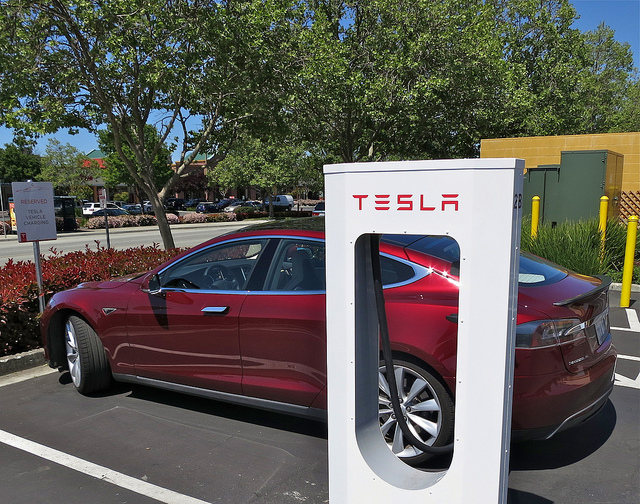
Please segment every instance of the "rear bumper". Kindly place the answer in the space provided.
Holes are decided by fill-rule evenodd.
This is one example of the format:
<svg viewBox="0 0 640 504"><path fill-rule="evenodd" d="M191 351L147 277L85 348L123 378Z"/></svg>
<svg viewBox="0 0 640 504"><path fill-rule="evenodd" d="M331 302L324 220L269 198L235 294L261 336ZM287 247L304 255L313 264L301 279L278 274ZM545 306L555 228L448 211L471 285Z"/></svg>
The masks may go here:
<svg viewBox="0 0 640 504"><path fill-rule="evenodd" d="M557 433L586 421L598 412L605 404L613 389L616 354L615 348L611 345L604 358L588 369L578 374L567 373L554 376L519 377L515 379L512 422L512 440L517 441L540 439L548 439Z"/></svg>

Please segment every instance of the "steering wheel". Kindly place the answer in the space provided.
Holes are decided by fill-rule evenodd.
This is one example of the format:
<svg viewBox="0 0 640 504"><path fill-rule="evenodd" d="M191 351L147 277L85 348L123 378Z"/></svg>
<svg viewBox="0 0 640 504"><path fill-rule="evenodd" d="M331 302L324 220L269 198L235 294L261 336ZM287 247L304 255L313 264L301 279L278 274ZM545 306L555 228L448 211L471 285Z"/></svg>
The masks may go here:
<svg viewBox="0 0 640 504"><path fill-rule="evenodd" d="M205 269L204 275L210 279L212 283L212 288L222 290L238 290L239 286L237 279L233 272L228 267L218 264L213 264Z"/></svg>
<svg viewBox="0 0 640 504"><path fill-rule="evenodd" d="M166 287L174 287L180 289L199 290L200 288L199 286L188 280L183 278L175 278L166 284Z"/></svg>

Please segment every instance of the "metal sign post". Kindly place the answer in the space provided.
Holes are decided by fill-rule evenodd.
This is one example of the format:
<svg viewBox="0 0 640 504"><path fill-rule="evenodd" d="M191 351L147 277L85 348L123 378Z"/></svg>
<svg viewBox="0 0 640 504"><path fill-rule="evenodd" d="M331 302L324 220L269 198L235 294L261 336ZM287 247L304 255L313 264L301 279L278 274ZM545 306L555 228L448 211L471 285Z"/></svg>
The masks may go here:
<svg viewBox="0 0 640 504"><path fill-rule="evenodd" d="M325 166L326 220L328 424L329 432L329 496L332 504L407 502L450 504L494 504L507 502L508 470L516 319L523 161L512 159L453 160L342 164ZM380 433L378 405L379 334L375 300L371 293L372 282L366 267L362 267L363 244L372 242L366 237L384 234L443 235L457 240L460 250L457 358L455 382L455 420L451 464L447 470L425 472L408 466L393 454Z"/></svg>
<svg viewBox="0 0 640 504"><path fill-rule="evenodd" d="M108 198L107 188L99 188L99 198L100 208L105 210L104 216L106 235L107 245L107 249L110 249L110 239L108 218L107 211L107 196Z"/></svg>
<svg viewBox="0 0 640 504"><path fill-rule="evenodd" d="M33 242L34 258L39 295L39 302L40 312L44 311L45 306L39 242L43 240L57 240L55 217L53 188L51 182L13 182L12 185L14 209L19 243Z"/></svg>
<svg viewBox="0 0 640 504"><path fill-rule="evenodd" d="M3 185L4 181L0 179L0 211L2 214L2 220L3 232L5 239L7 238L7 234L6 227L7 227L5 218L4 199Z"/></svg>

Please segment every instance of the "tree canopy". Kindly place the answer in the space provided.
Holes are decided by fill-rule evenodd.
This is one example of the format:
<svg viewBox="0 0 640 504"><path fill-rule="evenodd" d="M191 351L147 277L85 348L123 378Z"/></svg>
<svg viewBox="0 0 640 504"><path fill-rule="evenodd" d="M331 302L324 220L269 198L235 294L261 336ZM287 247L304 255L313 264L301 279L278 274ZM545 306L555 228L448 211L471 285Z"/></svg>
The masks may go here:
<svg viewBox="0 0 640 504"><path fill-rule="evenodd" d="M21 182L38 177L41 167L41 158L33 152L33 143L24 138L17 137L12 144L6 144L4 149L0 149L0 178L4 183L17 182Z"/></svg>
<svg viewBox="0 0 640 504"><path fill-rule="evenodd" d="M264 101L273 96L270 77L278 68L278 40L289 27L286 2L277 0L265 2L260 0L209 2L197 0L99 0L3 0L0 21L3 35L0 41L0 104L0 120L7 125L24 132L41 133L56 131L59 127L84 128L94 131L106 123L112 130L115 149L134 181L150 198L156 214L165 248L174 246L162 202L191 161L204 149L214 153L210 159L215 164L224 153L226 144L232 141L239 126L268 108ZM169 137L180 132L178 165L174 173L161 187L157 185L153 164ZM154 125L159 134L153 146L146 142L148 124Z"/></svg>
<svg viewBox="0 0 640 504"><path fill-rule="evenodd" d="M102 175L96 161L90 159L76 148L67 143L63 145L58 140L50 139L45 150L45 154L42 158L42 167L38 179L52 182L53 187L59 192L85 199L93 196L93 189L86 184L89 181Z"/></svg>
<svg viewBox="0 0 640 504"><path fill-rule="evenodd" d="M155 207L165 247L174 244L161 203L198 155L205 155L213 177L227 184L277 185L301 165L320 167L323 162L398 159L476 157L482 138L640 130L638 97L640 84L629 46L615 42L612 30L604 25L589 34L575 29L576 12L569 0L253 0L212 2L191 0L0 0L0 122L24 134L43 134L64 127L98 130L107 126L112 134L112 150L137 186L149 197ZM176 170L165 177L158 163L169 144L175 145ZM236 158L215 168L228 154Z"/></svg>
<svg viewBox="0 0 640 504"><path fill-rule="evenodd" d="M130 166L135 166L140 177L143 171L129 145L122 145L121 154L127 157L128 163L124 162L115 145L115 139L112 127L98 131L99 148L106 155L104 159L105 166L100 175L108 187L115 187L120 184L133 185L141 199L149 199L143 188L138 186L134 177L130 171ZM161 146L152 162L151 167L156 187L163 187L173 174L171 166L171 148L165 145ZM159 141L159 134L155 126L147 124L144 129L144 141L148 150L152 150Z"/></svg>

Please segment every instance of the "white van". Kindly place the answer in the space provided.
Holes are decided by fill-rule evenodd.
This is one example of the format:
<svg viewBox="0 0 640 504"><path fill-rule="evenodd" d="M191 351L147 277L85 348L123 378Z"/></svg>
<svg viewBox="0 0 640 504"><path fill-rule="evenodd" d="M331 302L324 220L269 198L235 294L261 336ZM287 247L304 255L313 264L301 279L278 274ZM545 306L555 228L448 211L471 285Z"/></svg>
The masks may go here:
<svg viewBox="0 0 640 504"><path fill-rule="evenodd" d="M290 210L293 208L294 202L292 195L276 195L272 200L273 207L276 208Z"/></svg>
<svg viewBox="0 0 640 504"><path fill-rule="evenodd" d="M90 202L83 204L83 215L87 217L92 216L93 212L100 209L100 203ZM107 203L107 208L111 208L115 209L119 208L118 206L113 203Z"/></svg>

